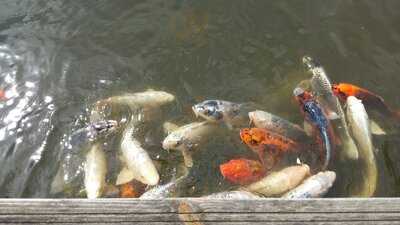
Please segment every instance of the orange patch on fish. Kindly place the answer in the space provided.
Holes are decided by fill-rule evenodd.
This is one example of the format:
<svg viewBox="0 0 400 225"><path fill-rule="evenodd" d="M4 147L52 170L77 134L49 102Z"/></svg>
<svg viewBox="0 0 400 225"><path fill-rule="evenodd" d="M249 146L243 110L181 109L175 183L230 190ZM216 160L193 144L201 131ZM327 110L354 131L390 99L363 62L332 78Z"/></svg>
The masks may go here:
<svg viewBox="0 0 400 225"><path fill-rule="evenodd" d="M6 96L5 95L5 91L1 89L0 90L0 100L4 100L2 101L7 100Z"/></svg>
<svg viewBox="0 0 400 225"><path fill-rule="evenodd" d="M144 186L142 183L134 181L131 182L127 183L126 183L119 186L120 193L119 194L121 198L138 198L144 191Z"/></svg>
<svg viewBox="0 0 400 225"><path fill-rule="evenodd" d="M260 179L265 175L265 171L261 163L257 161L241 158L237 159L233 159L226 163L220 165L220 171L224 178L228 180L233 183L244 185L254 182Z"/></svg>
<svg viewBox="0 0 400 225"><path fill-rule="evenodd" d="M370 91L352 84L344 83L340 83L332 85L332 91L337 97L343 101L346 101L347 97L352 96L357 97L355 98L360 99L366 108L373 109L380 111L384 116L395 117L399 122L400 118L400 115L398 111L391 108L386 103L382 97Z"/></svg>
<svg viewBox="0 0 400 225"><path fill-rule="evenodd" d="M300 145L294 141L288 138L273 132L267 130L262 128L245 128L240 130L240 136L242 141L252 149L256 149L263 145L267 147L272 148L275 150L284 152L300 148Z"/></svg>

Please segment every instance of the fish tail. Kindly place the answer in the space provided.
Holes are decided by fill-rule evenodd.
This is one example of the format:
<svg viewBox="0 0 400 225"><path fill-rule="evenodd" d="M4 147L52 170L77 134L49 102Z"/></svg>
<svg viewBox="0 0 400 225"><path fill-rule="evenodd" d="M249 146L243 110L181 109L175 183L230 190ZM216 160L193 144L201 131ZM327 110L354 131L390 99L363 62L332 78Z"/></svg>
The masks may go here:
<svg viewBox="0 0 400 225"><path fill-rule="evenodd" d="M325 130L321 130L321 136L323 143L323 144L325 151L325 159L324 163L322 167L322 170L326 170L329 164L331 158L332 152L332 148L329 136L327 131Z"/></svg>

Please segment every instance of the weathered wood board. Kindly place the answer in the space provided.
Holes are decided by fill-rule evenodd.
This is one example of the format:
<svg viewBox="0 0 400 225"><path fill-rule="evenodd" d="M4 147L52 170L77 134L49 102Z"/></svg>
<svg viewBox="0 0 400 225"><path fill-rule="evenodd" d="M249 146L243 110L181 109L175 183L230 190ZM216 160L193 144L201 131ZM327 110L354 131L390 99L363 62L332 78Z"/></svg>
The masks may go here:
<svg viewBox="0 0 400 225"><path fill-rule="evenodd" d="M142 225L179 224L191 225L212 224L277 224L281 225L294 224L310 224L314 225L327 224L375 224L384 225L400 224L400 198L347 199L326 199L292 200L269 199L261 200L231 200L189 199L183 198L182 199L150 200L118 199L101 199L97 200L75 199L0 199L0 224L107 224L138 224Z"/></svg>

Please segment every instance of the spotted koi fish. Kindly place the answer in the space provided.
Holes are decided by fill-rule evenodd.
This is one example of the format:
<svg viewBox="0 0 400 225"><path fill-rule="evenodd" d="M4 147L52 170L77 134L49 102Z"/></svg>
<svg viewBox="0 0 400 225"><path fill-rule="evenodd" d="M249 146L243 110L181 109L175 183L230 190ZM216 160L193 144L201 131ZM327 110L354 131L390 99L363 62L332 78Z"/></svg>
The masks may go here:
<svg viewBox="0 0 400 225"><path fill-rule="evenodd" d="M331 159L333 142L332 139L332 129L330 125L329 121L321 108L310 93L300 88L296 88L294 91L295 96L300 105L301 109L305 116L307 121L317 130L319 134L319 138L320 138L323 144L323 148L325 151L325 160L322 169L325 170L328 166Z"/></svg>

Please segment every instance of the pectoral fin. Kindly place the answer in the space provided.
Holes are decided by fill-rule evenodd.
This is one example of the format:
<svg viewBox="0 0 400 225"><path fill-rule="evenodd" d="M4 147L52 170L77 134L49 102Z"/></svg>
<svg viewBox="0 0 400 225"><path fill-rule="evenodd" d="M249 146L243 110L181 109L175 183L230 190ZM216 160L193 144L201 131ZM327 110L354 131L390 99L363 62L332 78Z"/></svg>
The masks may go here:
<svg viewBox="0 0 400 225"><path fill-rule="evenodd" d="M125 166L126 167L123 167L117 177L116 184L117 185L119 185L127 183L131 181L135 178L135 176L134 172L129 169Z"/></svg>
<svg viewBox="0 0 400 225"><path fill-rule="evenodd" d="M183 149L182 151L182 155L184 160L184 163L186 167L192 167L193 165L193 159L191 154L187 149Z"/></svg>
<svg viewBox="0 0 400 225"><path fill-rule="evenodd" d="M377 135L386 135L386 133L375 121L370 119L370 129L372 134Z"/></svg>

